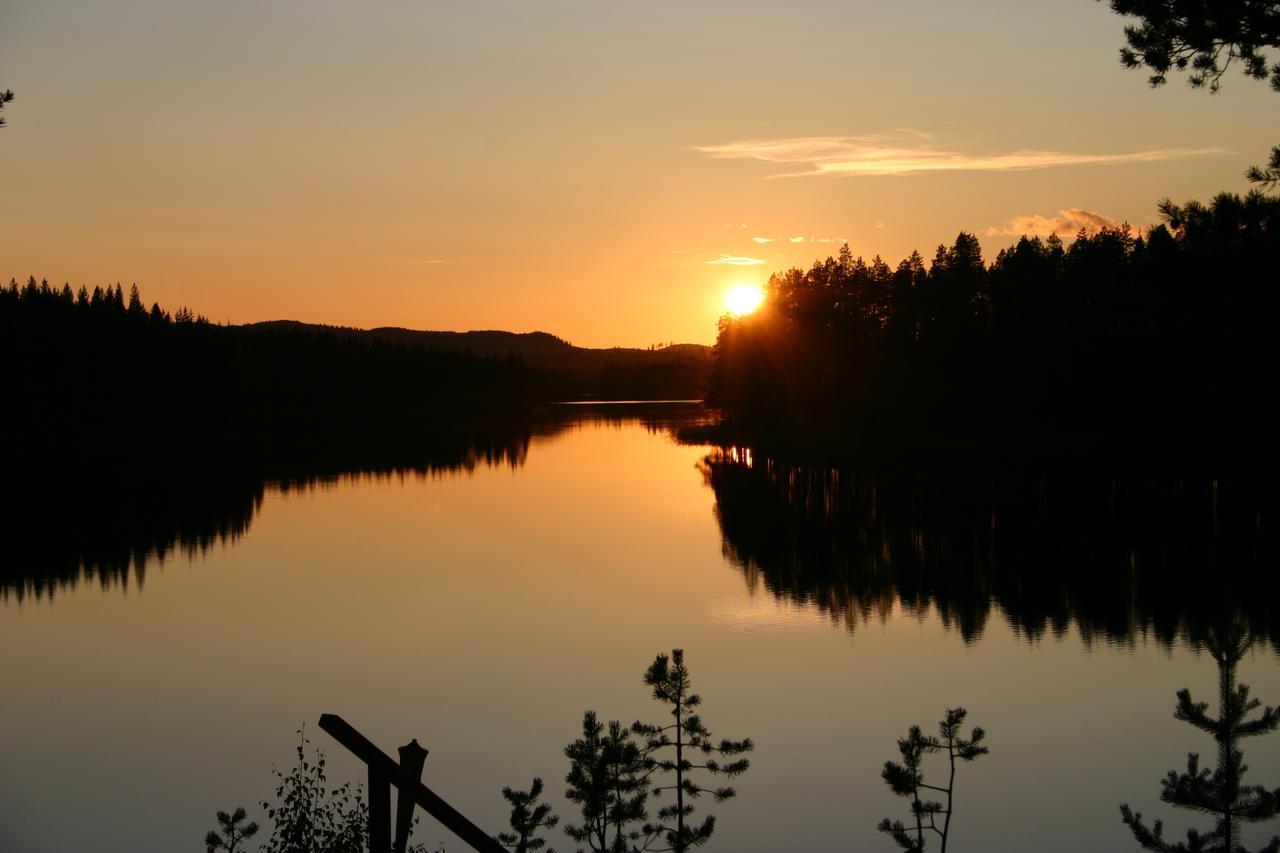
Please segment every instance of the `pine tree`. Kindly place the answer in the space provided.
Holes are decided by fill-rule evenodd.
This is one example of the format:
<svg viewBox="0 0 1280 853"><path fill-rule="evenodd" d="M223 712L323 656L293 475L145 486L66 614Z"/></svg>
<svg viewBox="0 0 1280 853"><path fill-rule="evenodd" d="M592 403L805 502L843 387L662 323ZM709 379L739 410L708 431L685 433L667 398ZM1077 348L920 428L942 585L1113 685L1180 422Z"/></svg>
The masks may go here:
<svg viewBox="0 0 1280 853"><path fill-rule="evenodd" d="M586 711L583 720L583 736L565 747L565 754L570 760L570 769L565 781L569 786L564 795L581 808L582 823L565 825L566 835L597 853L626 853L629 843L637 840L641 834L627 827L646 819L645 803L648 795L648 769L641 751L628 730L617 721L610 721L607 728L599 722L595 711Z"/></svg>
<svg viewBox="0 0 1280 853"><path fill-rule="evenodd" d="M960 729L967 714L964 708L946 709L944 718L939 724L939 737L924 736L919 726L911 726L906 737L898 741L902 764L887 760L881 776L895 794L911 798L913 826L885 818L878 826L879 830L891 836L901 849L910 853L919 853L925 849L928 831L938 836L941 851L946 851L951 826L957 760L970 761L988 753L988 748L981 745L986 733L979 727L974 727L968 739L960 738ZM932 753L947 754L949 775L946 788L925 783L923 765L925 756ZM922 798L930 795L921 792L933 791L944 796L945 802Z"/></svg>
<svg viewBox="0 0 1280 853"><path fill-rule="evenodd" d="M1280 92L1280 61L1272 61L1270 52L1280 47L1280 4L1273 0L1234 0L1228 3L1221 0L1110 0L1111 9L1121 15L1138 18L1138 23L1125 27L1126 46L1120 50L1121 63L1127 68L1145 67L1154 73L1147 79L1152 87L1164 85L1171 70L1186 72L1190 87L1217 92L1224 74L1231 65L1238 62L1247 76L1257 79L1269 79L1272 89ZM1267 166L1247 168L1246 179L1267 189L1280 187L1280 146L1274 146Z"/></svg>
<svg viewBox="0 0 1280 853"><path fill-rule="evenodd" d="M218 829L209 831L204 838L208 853L214 853L219 850L234 853L241 841L253 837L258 831L259 827L256 822L242 823L246 818L246 810L242 807L237 807L231 815L223 811L217 812Z"/></svg>
<svg viewBox="0 0 1280 853"><path fill-rule="evenodd" d="M1246 178L1251 182L1261 185L1264 190L1271 190L1280 188L1280 146L1274 146L1270 153L1268 163L1264 166L1251 166L1246 171Z"/></svg>
<svg viewBox="0 0 1280 853"><path fill-rule="evenodd" d="M132 319L139 320L145 318L146 314L146 310L140 297L140 293L136 284L132 284L127 306L127 312Z"/></svg>
<svg viewBox="0 0 1280 853"><path fill-rule="evenodd" d="M1198 753L1189 753L1186 773L1169 772L1162 784L1161 800L1172 805L1216 816L1214 829L1204 833L1189 829L1186 843L1164 841L1162 822L1157 820L1149 827L1143 823L1141 813L1133 812L1127 804L1120 805L1122 818L1142 848L1163 853L1248 853L1241 841L1241 826L1274 818L1280 811L1280 788L1271 791L1260 785L1246 785L1240 782L1247 768L1238 742L1243 738L1269 733L1280 727L1280 708L1264 707L1260 717L1245 719L1262 704L1249 696L1249 686L1236 683L1237 665L1253 642L1247 630L1236 627L1211 633L1205 645L1217 664L1219 673L1219 717L1208 716L1208 703L1193 703L1189 689L1180 689L1174 717L1215 737L1218 753L1216 770L1200 767ZM1259 853L1280 852L1280 836L1276 836Z"/></svg>
<svg viewBox="0 0 1280 853"><path fill-rule="evenodd" d="M509 821L513 832L500 832L497 836L498 842L518 853L525 853L545 847L546 840L536 836L540 830L553 827L558 823L558 817L551 813L551 805L538 802L543 790L542 778L534 777L529 791L516 791L509 787L503 788L502 794L511 806ZM547 853L555 853L554 849L548 848Z"/></svg>
<svg viewBox="0 0 1280 853"><path fill-rule="evenodd" d="M843 276L847 277L853 273L854 262L851 250L847 242L843 242L839 250L838 259L839 268Z"/></svg>
<svg viewBox="0 0 1280 853"><path fill-rule="evenodd" d="M674 649L670 658L660 653L644 674L644 682L653 689L653 698L669 707L673 722L667 725L633 724L632 731L645 738L644 753L649 769L674 775L674 784L651 788L655 797L674 790L676 802L659 810L657 814L658 822L643 827L648 838L644 849L661 849L681 853L708 841L714 831L715 817L709 814L699 826L687 822L694 810L691 801L708 792L720 803L736 795L733 787L706 788L695 782L691 773L696 770L732 778L742 774L749 768L749 759L741 758L723 764L714 756L735 756L752 750L754 746L750 739L712 741L711 734L694 711L701 703L701 697L691 692L691 680L680 649ZM686 755L696 753L707 756L702 764L693 764ZM649 847L654 839L662 839L668 846L664 848ZM656 756L673 752L675 758L656 758Z"/></svg>
<svg viewBox="0 0 1280 853"><path fill-rule="evenodd" d="M13 100L14 96L13 92L9 90L6 90L0 93L0 110L3 110L4 106ZM6 119L0 115L0 127L6 126Z"/></svg>
<svg viewBox="0 0 1280 853"><path fill-rule="evenodd" d="M649 793L649 772L639 745L632 738L632 733L617 720L609 722L603 745L604 782L608 795L609 816L614 832L612 852L623 853L628 849L628 843L639 839L640 833L628 828L647 819L646 803Z"/></svg>

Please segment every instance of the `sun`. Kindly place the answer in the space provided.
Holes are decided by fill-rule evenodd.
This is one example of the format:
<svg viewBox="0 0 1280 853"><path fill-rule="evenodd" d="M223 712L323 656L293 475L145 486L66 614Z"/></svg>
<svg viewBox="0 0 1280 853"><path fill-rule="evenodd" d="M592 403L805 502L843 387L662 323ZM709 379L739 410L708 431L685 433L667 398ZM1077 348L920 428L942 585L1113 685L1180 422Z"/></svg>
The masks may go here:
<svg viewBox="0 0 1280 853"><path fill-rule="evenodd" d="M730 289L725 298L726 307L730 313L736 316L742 316L750 313L758 308L763 303L765 296L763 289L759 285L741 284Z"/></svg>

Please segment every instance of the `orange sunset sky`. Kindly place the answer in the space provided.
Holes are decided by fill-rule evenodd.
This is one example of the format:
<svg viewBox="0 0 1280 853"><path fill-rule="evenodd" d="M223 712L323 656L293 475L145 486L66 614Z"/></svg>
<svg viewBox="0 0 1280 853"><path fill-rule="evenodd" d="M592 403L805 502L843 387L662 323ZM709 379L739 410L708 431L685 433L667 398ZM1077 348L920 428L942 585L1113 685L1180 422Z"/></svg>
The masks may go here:
<svg viewBox="0 0 1280 853"><path fill-rule="evenodd" d="M614 2L583 0L454 3L417 0L192 3L154 0L0 0L0 87L15 91L0 138L5 178L0 218L0 275L81 284L138 283L145 298L236 323L281 318L369 327L545 329L583 346L642 346L661 341L711 342L729 288L837 251L840 241L895 264L915 247L925 255L963 229L979 235L988 259L1023 231L1043 234L1111 222L1152 223L1160 197L1183 200L1248 189L1241 173L1280 140L1276 94L1231 70L1217 96L1188 90L1179 76L1155 92L1117 61L1124 21L1093 0L834 2Z"/></svg>

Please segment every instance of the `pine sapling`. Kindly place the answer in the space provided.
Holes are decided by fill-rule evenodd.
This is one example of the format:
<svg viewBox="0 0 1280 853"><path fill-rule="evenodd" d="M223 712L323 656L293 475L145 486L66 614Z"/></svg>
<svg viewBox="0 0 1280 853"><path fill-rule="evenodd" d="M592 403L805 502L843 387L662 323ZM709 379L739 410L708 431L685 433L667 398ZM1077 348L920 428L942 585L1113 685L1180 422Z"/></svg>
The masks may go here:
<svg viewBox="0 0 1280 853"><path fill-rule="evenodd" d="M960 730L967 713L964 708L946 709L944 720L939 722L939 736L924 736L919 726L911 726L906 737L897 741L902 763L886 761L881 777L894 793L911 799L911 824L885 819L877 826L879 830L891 836L901 849L910 853L920 853L925 849L927 837L938 837L941 851L946 852L953 812L957 761L972 761L989 751L982 743L986 735L981 727L974 727L967 739L960 737ZM945 753L948 760L948 781L946 787L926 784L923 766L925 756L932 753ZM942 800L926 798L934 795L942 796Z"/></svg>
<svg viewBox="0 0 1280 853"><path fill-rule="evenodd" d="M648 795L648 768L639 747L632 738L631 732L617 721L610 721L606 730L594 711L586 711L583 720L583 736L565 747L565 755L570 759L570 768L565 780L567 784L566 797L581 808L582 824L565 824L566 835L597 853L625 853L640 837L640 832L630 827L648 817L645 806Z"/></svg>
<svg viewBox="0 0 1280 853"><path fill-rule="evenodd" d="M681 649L674 649L670 658L660 653L644 675L645 684L652 688L654 698L668 707L673 721L666 725L633 724L632 731L645 739L643 753L649 771L673 775L673 784L652 787L653 796L660 796L667 791L674 791L675 803L659 809L656 823L646 824L643 850L684 852L708 841L715 829L715 816L710 814L697 826L690 822L694 807L691 801L705 794L711 794L716 802L722 802L736 795L733 787L708 788L696 783L693 774L697 771L734 778L747 771L750 762L744 757L721 764L720 758L740 755L753 749L752 740L733 741L725 739L715 742L695 711L701 704L701 697L691 692L691 682ZM702 764L692 763L690 756L705 755Z"/></svg>
<svg viewBox="0 0 1280 853"><path fill-rule="evenodd" d="M235 853L240 842L252 837L258 832L260 826L255 822L244 823L247 815L244 807L237 807L231 815L219 810L216 815L218 829L209 831L204 838L208 853L215 853L220 850L226 853Z"/></svg>
<svg viewBox="0 0 1280 853"><path fill-rule="evenodd" d="M1236 667L1253 642L1247 630L1238 626L1211 633L1206 644L1219 669L1219 717L1209 717L1207 703L1193 703L1189 689L1180 689L1174 717L1213 736L1217 744L1217 767L1213 771L1200 767L1199 754L1189 753L1186 773L1169 772L1162 782L1162 802L1215 816L1215 827L1207 832L1189 829L1186 843L1164 841L1162 821L1156 820L1150 827L1126 803L1120 806L1123 821L1143 848L1164 853L1248 853L1241 841L1242 825L1271 819L1280 814L1280 788L1270 790L1263 786L1241 784L1246 768L1239 745L1239 739L1274 732L1280 725L1280 708L1265 707L1255 719L1245 719L1262 704L1249 696L1249 686L1236 683ZM1261 848L1260 853L1280 853L1280 835Z"/></svg>
<svg viewBox="0 0 1280 853"><path fill-rule="evenodd" d="M549 804L539 802L543 789L542 779L535 776L528 791L516 791L509 787L503 788L502 794L511 806L509 822L513 832L500 832L497 836L498 842L518 853L526 853L543 848L547 841L537 835L543 829L548 829L558 824L558 817L553 814ZM556 853L553 849L548 848L547 853Z"/></svg>

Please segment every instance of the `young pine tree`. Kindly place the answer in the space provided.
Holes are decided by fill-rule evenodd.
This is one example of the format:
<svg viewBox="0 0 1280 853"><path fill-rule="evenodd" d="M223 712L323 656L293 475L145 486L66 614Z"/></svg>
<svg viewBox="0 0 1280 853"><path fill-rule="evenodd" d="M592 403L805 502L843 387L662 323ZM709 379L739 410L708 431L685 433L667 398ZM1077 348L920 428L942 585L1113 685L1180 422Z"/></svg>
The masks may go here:
<svg viewBox="0 0 1280 853"><path fill-rule="evenodd" d="M634 847L641 834L630 827L646 819L649 769L639 747L631 737L631 733L617 721L610 721L607 728L599 722L595 711L586 711L583 718L582 737L565 747L565 755L570 761L570 768L565 780L568 786L566 797L581 808L582 824L567 824L564 831L575 841L586 844L594 853L625 853Z"/></svg>
<svg viewBox="0 0 1280 853"><path fill-rule="evenodd" d="M559 818L551 813L551 805L539 802L543 789L542 778L534 777L529 791L517 791L507 786L501 793L511 806L509 821L513 832L500 832L497 836L498 842L518 853L525 853L542 848L546 845L546 840L537 836L538 831L556 826ZM547 853L556 853L553 849L548 848Z"/></svg>
<svg viewBox="0 0 1280 853"><path fill-rule="evenodd" d="M674 777L672 784L651 788L655 797L674 790L675 803L659 809L656 824L645 824L646 850L667 850L682 853L709 840L714 830L715 816L709 815L698 825L691 824L694 800L706 792L719 803L737 794L732 787L706 788L694 781L694 770L734 778L749 769L749 759L741 758L722 764L718 758L740 755L753 749L752 740L713 742L709 731L695 712L702 698L692 693L689 672L684 663L683 650L675 649L670 656L659 654L644 675L644 682L653 689L653 698L668 707L673 722L665 725L633 724L632 731L645 739L643 753L650 771L659 771ZM705 756L702 764L694 764L689 757L698 755ZM649 846L659 840L668 844L662 848Z"/></svg>
<svg viewBox="0 0 1280 853"><path fill-rule="evenodd" d="M951 823L957 761L971 761L989 752L988 748L981 745L986 733L979 727L974 727L968 739L960 737L960 729L967 714L965 708L946 709L944 720L939 722L939 736L924 736L919 726L912 726L906 737L898 741L902 764L887 760L881 776L895 794L911 799L912 825L884 819L877 828L890 835L901 849L910 853L924 851L929 832L938 837L941 851L946 852ZM948 781L945 787L926 784L923 767L925 756L932 753L946 753L948 760ZM925 798L932 796L928 791L944 796L945 802Z"/></svg>
<svg viewBox="0 0 1280 853"><path fill-rule="evenodd" d="M231 815L221 810L216 815L218 829L209 831L205 838L207 853L215 853L220 850L226 853L235 853L240 842L252 837L259 831L257 822L249 822L245 825L246 813L244 807L237 807Z"/></svg>
<svg viewBox="0 0 1280 853"><path fill-rule="evenodd" d="M1249 686L1236 683L1236 667L1253 641L1246 629L1235 627L1212 633L1206 644L1219 669L1219 717L1209 717L1207 703L1194 703L1188 689L1179 690L1174 717L1213 736L1217 745L1217 769L1200 768L1198 753L1189 753L1186 773L1170 771L1162 783L1161 799L1171 805L1213 815L1216 823L1211 831L1188 830L1186 843L1164 841L1162 822L1157 820L1149 827L1143 823L1141 813L1133 812L1127 804L1120 805L1123 820L1143 848L1164 853L1247 853L1241 841L1242 825L1272 819L1280 812L1280 788L1271 791L1260 785L1244 785L1241 780L1247 768L1238 742L1243 738L1269 733L1280 727L1280 709L1265 707L1256 719L1245 719L1261 705L1258 699L1249 699ZM1280 837L1274 837L1259 853L1279 853Z"/></svg>

